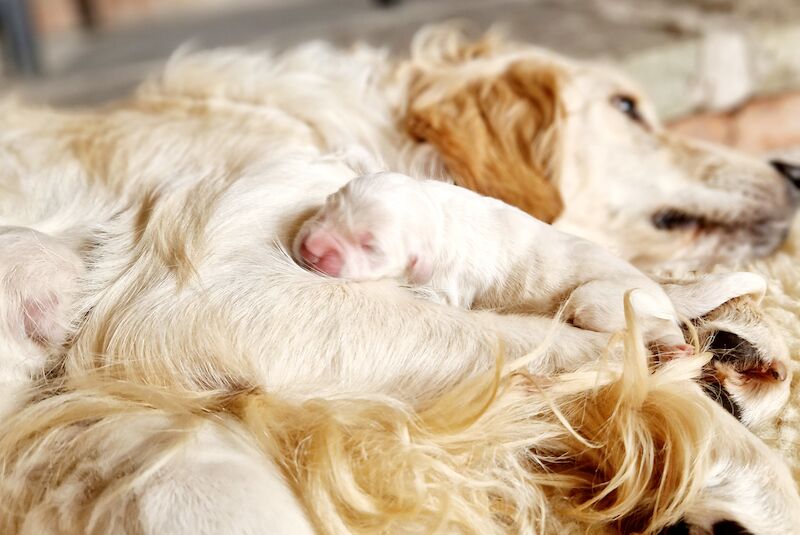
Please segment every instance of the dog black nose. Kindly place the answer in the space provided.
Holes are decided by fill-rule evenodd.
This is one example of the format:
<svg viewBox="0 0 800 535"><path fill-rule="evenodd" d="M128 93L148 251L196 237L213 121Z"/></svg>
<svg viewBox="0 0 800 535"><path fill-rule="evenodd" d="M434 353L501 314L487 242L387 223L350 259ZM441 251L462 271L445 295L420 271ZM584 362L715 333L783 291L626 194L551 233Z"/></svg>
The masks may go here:
<svg viewBox="0 0 800 535"><path fill-rule="evenodd" d="M796 188L800 189L800 165L788 163L781 160L771 160L770 163L775 169L791 182Z"/></svg>

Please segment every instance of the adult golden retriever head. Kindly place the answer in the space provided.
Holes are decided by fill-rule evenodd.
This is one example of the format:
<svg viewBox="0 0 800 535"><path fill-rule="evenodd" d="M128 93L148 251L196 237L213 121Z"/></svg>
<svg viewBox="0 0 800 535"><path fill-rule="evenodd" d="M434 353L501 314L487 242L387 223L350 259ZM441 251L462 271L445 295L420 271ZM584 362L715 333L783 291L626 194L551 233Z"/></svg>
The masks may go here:
<svg viewBox="0 0 800 535"><path fill-rule="evenodd" d="M571 61L530 46L506 43L491 36L473 44L440 29L418 36L407 71L409 82L405 126L413 137L434 146L456 182L479 192L499 198L565 230L602 243L638 265L646 267L677 265L696 267L769 254L783 242L795 212L800 181L789 176L799 169L773 164L720 147L681 137L664 129L647 99L628 79L602 67Z"/></svg>

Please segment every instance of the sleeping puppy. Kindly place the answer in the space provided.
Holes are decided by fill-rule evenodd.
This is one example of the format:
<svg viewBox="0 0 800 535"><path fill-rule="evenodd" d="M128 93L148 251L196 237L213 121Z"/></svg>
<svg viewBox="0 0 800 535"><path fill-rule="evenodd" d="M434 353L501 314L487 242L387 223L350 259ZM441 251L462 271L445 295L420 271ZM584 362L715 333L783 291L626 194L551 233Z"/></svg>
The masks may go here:
<svg viewBox="0 0 800 535"><path fill-rule="evenodd" d="M622 297L628 289L641 289L631 294L632 302L650 326L650 340L661 344L661 354L685 354L693 350L673 330L676 317L693 318L700 346L712 354L701 381L710 395L748 427L773 419L787 402L791 377L786 347L757 310L767 288L763 277L742 271L654 281L603 249L559 231L499 201L439 181L418 180L396 173L382 173L357 177L327 199L324 206L303 224L294 241L294 258L324 274L355 280L399 278L412 285L423 285L444 302L466 308L511 309L530 313L555 314L561 301L568 297L563 314L577 326L594 331L615 331L624 328ZM736 291L740 297L729 300Z"/></svg>
<svg viewBox="0 0 800 535"><path fill-rule="evenodd" d="M75 293L77 279L83 269L81 261L73 251L52 237L30 229L19 227L0 227L0 415L6 414L21 404L24 390L37 376L42 375L49 355L63 343L67 330L68 312Z"/></svg>
<svg viewBox="0 0 800 535"><path fill-rule="evenodd" d="M432 180L418 180L399 173L376 173L355 178L327 199L323 207L303 225L293 244L295 258L320 272L336 277L358 280L399 278L410 284L429 288L449 304L466 308L513 309L535 314L554 315L565 300L564 318L582 329L612 333L625 328L624 295L630 291L631 303L644 322L646 340L672 352L685 353L693 350L684 340L675 309L662 287L626 262L612 255L600 246L562 232L505 203L456 186Z"/></svg>

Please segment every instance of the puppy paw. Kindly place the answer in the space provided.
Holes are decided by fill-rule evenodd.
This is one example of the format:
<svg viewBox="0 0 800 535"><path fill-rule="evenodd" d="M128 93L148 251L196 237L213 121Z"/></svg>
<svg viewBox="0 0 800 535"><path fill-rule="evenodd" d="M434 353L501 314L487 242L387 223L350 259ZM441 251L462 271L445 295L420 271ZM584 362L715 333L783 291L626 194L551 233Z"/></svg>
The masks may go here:
<svg viewBox="0 0 800 535"><path fill-rule="evenodd" d="M775 332L759 306L766 290L766 281L760 275L744 272L706 274L680 279L670 278L660 280L681 316L692 319L701 347L707 347L714 357L706 366L701 382L711 396L747 426L751 426L774 417L782 410L788 400L791 371L788 350L781 336Z"/></svg>
<svg viewBox="0 0 800 535"><path fill-rule="evenodd" d="M766 354L754 344L738 335L727 331L718 331L713 336L708 349L713 356L710 362L705 366L702 380L709 393L716 399L732 414L746 425L752 425L776 416L788 399L791 372L787 363Z"/></svg>
<svg viewBox="0 0 800 535"><path fill-rule="evenodd" d="M690 357L695 355L695 348L690 344L681 343L683 344L668 345L658 344L651 345L650 348L651 352L656 356L658 362L661 363L667 362L674 359Z"/></svg>

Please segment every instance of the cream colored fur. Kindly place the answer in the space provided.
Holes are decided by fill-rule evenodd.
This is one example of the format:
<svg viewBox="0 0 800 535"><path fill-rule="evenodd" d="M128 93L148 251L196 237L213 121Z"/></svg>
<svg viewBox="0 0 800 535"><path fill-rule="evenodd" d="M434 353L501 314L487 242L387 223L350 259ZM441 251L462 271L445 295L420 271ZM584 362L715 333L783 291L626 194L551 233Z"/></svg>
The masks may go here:
<svg viewBox="0 0 800 535"><path fill-rule="evenodd" d="M775 328L766 332L756 327L750 327L751 337L755 342L770 336L773 344L778 343L777 351L783 351L792 358L788 364L796 373L800 359L800 293L798 262L800 255L800 235L796 226L794 231L785 245L778 254L768 260L750 263L747 267L751 270L761 274L769 280L770 290L767 294L761 307L762 313ZM758 434L783 454L788 461L795 479L800 482L800 451L798 447L800 436L800 387L796 378L791 383L791 389L785 395L788 403L777 419L768 419L759 427ZM722 316L724 321L736 321L729 316Z"/></svg>

